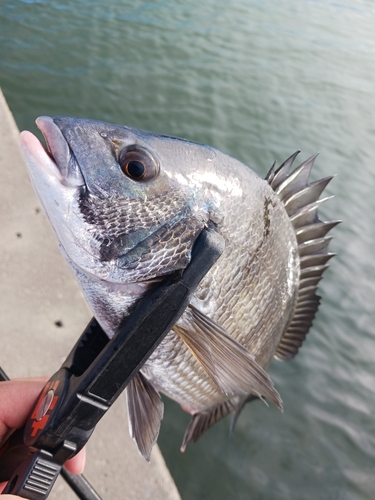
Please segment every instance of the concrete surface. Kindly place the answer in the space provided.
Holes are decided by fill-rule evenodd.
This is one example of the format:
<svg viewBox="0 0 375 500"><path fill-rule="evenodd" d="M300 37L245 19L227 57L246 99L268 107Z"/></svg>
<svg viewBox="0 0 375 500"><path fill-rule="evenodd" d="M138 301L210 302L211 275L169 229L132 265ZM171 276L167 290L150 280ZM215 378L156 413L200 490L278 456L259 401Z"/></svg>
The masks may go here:
<svg viewBox="0 0 375 500"><path fill-rule="evenodd" d="M80 290L58 250L55 236L32 189L20 150L17 127L0 90L0 317L1 346L0 351L0 365L11 378L38 375L52 375L58 368L90 319L91 314ZM178 500L180 497L159 450L156 446L149 464L139 455L134 443L129 437L123 395L100 422L88 444L88 454L85 475L104 500L144 500L149 499ZM61 499L68 500L77 498L60 477L49 498L53 500Z"/></svg>

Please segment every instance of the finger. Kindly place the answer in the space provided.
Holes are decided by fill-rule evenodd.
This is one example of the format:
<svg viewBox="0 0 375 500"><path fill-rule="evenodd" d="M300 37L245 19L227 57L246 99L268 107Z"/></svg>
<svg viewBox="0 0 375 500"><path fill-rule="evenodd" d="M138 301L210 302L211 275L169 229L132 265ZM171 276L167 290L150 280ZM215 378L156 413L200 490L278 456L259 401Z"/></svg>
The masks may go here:
<svg viewBox="0 0 375 500"><path fill-rule="evenodd" d="M3 500L24 500L24 498L15 495L11 495L5 494L0 496L4 497L1 499ZM1 482L0 485L0 494L1 494L7 484L7 482Z"/></svg>
<svg viewBox="0 0 375 500"><path fill-rule="evenodd" d="M3 498L2 500L24 500L24 498L15 495L11 495L5 494L7 495L3 495L2 494ZM1 490L1 484L4 484L4 488L6 484L7 483L0 483L0 494L3 488Z"/></svg>
<svg viewBox="0 0 375 500"><path fill-rule="evenodd" d="M4 381L0 382L0 442L2 441L10 429L16 429L23 426L37 399L47 380L46 376L32 379L14 379L10 381Z"/></svg>
<svg viewBox="0 0 375 500"><path fill-rule="evenodd" d="M1 500L25 500L18 496L12 495L5 494L7 495L0 495L4 498ZM1 482L0 485L0 494L1 494L7 484L7 482Z"/></svg>
<svg viewBox="0 0 375 500"><path fill-rule="evenodd" d="M65 465L66 469L73 474L82 474L84 470L86 458L86 448L83 448L78 454L71 459L66 462Z"/></svg>
<svg viewBox="0 0 375 500"><path fill-rule="evenodd" d="M73 474L82 474L84 470L86 459L86 448L83 448L76 456L69 460L65 464L65 468ZM21 497L16 496L12 495L1 495L3 498L5 500L7 499L12 500L20 499ZM0 482L0 495L7 484L7 482Z"/></svg>
<svg viewBox="0 0 375 500"><path fill-rule="evenodd" d="M18 496L12 495L11 495L5 494L7 495L3 495L2 494L3 498L2 500L24 500L24 499Z"/></svg>

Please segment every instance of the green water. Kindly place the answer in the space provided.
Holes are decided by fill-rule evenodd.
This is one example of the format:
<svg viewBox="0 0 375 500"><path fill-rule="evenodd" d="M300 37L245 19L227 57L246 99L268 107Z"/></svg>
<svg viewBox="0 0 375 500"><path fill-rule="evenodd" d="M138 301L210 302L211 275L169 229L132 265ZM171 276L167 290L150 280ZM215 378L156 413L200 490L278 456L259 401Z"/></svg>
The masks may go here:
<svg viewBox="0 0 375 500"><path fill-rule="evenodd" d="M316 0L161 1L79 0L2 0L0 4L0 84L19 127L35 131L34 120L38 115L74 115L121 123L208 143L244 161L264 177L275 158L280 162L299 148L303 159L320 150L313 178L338 174L326 191L336 197L321 209L322 217L345 221L335 231L331 249L338 254L321 284L322 306L303 348L293 362L272 364L271 375L284 401L285 414L257 402L245 408L233 437L228 439L228 421L221 422L182 455L178 450L188 418L173 402L168 402L159 443L183 499L347 500L375 498L375 189L375 4L369 0L320 1Z"/></svg>

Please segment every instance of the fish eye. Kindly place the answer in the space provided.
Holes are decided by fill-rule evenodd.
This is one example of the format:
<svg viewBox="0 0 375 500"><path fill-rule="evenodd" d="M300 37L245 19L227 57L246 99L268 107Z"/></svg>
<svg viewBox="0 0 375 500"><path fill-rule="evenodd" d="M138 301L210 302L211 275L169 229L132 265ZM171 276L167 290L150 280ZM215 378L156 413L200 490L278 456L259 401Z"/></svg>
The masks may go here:
<svg viewBox="0 0 375 500"><path fill-rule="evenodd" d="M147 150L138 146L133 146L127 148L120 152L119 157L119 164L125 175L134 180L141 181L151 180L156 177L159 171L159 165L155 157Z"/></svg>

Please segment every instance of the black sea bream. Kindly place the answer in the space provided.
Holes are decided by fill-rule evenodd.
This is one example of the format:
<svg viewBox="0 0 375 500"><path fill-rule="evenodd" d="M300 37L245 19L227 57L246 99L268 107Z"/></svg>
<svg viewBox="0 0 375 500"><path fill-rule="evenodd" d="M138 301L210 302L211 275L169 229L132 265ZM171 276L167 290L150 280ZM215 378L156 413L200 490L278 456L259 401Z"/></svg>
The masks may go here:
<svg viewBox="0 0 375 500"><path fill-rule="evenodd" d="M158 392L168 395L193 416L184 437L182 449L191 441L195 441L207 428L227 414L237 415L246 400L257 398L269 400L282 410L281 399L266 371L273 358L288 359L295 356L311 325L319 304L316 288L332 254L328 253L328 232L337 222L321 222L318 217L319 198L331 177L308 183L315 156L290 172L296 153L279 168L272 167L264 180L245 165L211 147L118 125L66 117L40 117L36 123L46 139L48 152L30 132L21 133L22 146L33 184L57 235L61 249L79 282L96 317L108 335L112 336L123 319L148 291L167 276L184 269L189 262L192 246L203 228L220 233L225 241L224 253L201 282L190 304L182 316L126 389L131 432L142 454L148 459L158 435L164 407Z"/></svg>

